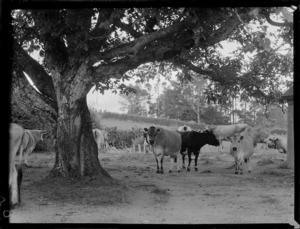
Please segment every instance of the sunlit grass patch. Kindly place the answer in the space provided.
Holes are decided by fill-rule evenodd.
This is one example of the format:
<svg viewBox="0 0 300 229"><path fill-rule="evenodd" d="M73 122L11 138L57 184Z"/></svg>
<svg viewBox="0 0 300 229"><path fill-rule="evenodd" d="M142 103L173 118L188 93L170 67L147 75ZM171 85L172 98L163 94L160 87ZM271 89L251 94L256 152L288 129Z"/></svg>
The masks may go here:
<svg viewBox="0 0 300 229"><path fill-rule="evenodd" d="M149 153L150 154L133 153L130 153L126 154L122 154L118 159L118 161L125 162L131 162L133 161L141 163L151 162L156 159L155 158L154 155Z"/></svg>

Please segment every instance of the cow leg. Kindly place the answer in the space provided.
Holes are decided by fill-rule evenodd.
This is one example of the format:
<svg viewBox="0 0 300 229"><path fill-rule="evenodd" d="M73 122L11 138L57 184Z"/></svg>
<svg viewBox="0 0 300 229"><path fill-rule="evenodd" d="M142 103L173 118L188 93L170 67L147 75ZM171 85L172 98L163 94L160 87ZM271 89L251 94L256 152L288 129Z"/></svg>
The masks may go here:
<svg viewBox="0 0 300 229"><path fill-rule="evenodd" d="M185 156L187 155L183 154L182 155L182 168L185 169Z"/></svg>
<svg viewBox="0 0 300 229"><path fill-rule="evenodd" d="M9 187L11 199L10 197L10 207L13 208L17 205L19 200L18 193L19 193L18 188L18 173L16 168L14 164L10 172L11 172L10 177L11 175L11 182Z"/></svg>
<svg viewBox="0 0 300 229"><path fill-rule="evenodd" d="M218 152L222 152L223 150L222 140L219 140L220 146L219 144L218 151Z"/></svg>
<svg viewBox="0 0 300 229"><path fill-rule="evenodd" d="M22 167L21 165L17 164L16 163L17 176L17 180L18 196L18 203L22 202L21 201L21 185L23 176Z"/></svg>
<svg viewBox="0 0 300 229"><path fill-rule="evenodd" d="M160 173L159 166L159 162L157 156L156 158L157 165L157 169L156 173Z"/></svg>
<svg viewBox="0 0 300 229"><path fill-rule="evenodd" d="M248 165L248 173L251 173L250 161L250 157L249 159L245 159L245 163L249 164Z"/></svg>
<svg viewBox="0 0 300 229"><path fill-rule="evenodd" d="M163 174L164 173L163 170L163 156L162 154L160 162L161 164L161 168L160 173Z"/></svg>
<svg viewBox="0 0 300 229"><path fill-rule="evenodd" d="M238 164L239 174L243 174L243 167L242 169L243 165L243 161L239 161Z"/></svg>
<svg viewBox="0 0 300 229"><path fill-rule="evenodd" d="M178 156L176 154L175 161L177 165L177 172L180 173L180 169L179 158L178 159L179 153Z"/></svg>
<svg viewBox="0 0 300 229"><path fill-rule="evenodd" d="M199 152L194 152L195 156L195 171L198 171L197 164L198 157L200 152L198 151Z"/></svg>
<svg viewBox="0 0 300 229"><path fill-rule="evenodd" d="M192 153L189 149L188 152L188 160L189 160L188 164L187 171L190 171L190 166L191 162L192 158L191 160L191 153Z"/></svg>
<svg viewBox="0 0 300 229"><path fill-rule="evenodd" d="M28 162L29 154L31 154L34 149L35 148L30 147L32 148L27 149L24 154L24 164L28 167L33 167L31 166L30 166Z"/></svg>
<svg viewBox="0 0 300 229"><path fill-rule="evenodd" d="M235 160L235 174L238 174L238 170L239 170L238 166L238 162L239 161Z"/></svg>
<svg viewBox="0 0 300 229"><path fill-rule="evenodd" d="M170 166L169 173L172 173L174 165L174 161L175 159L171 157L170 158L171 161Z"/></svg>

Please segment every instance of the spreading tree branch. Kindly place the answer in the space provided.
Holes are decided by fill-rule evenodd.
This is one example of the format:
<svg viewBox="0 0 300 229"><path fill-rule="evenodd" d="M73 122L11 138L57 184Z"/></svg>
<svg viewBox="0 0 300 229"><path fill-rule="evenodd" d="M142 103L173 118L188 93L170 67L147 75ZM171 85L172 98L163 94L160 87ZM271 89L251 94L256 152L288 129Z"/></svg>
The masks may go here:
<svg viewBox="0 0 300 229"><path fill-rule="evenodd" d="M282 27L285 26L290 26L291 24L292 23L284 22L277 22L273 21L270 17L270 15L266 15L265 13L265 17L268 23L274 26Z"/></svg>
<svg viewBox="0 0 300 229"><path fill-rule="evenodd" d="M185 21L178 22L173 24L173 25L159 31L156 31L138 38L134 41L116 48L108 50L104 52L93 53L96 55L93 59L103 60L109 60L116 57L128 56L132 56L133 57L140 51L145 47L151 43L157 40L168 38L168 36L172 36L177 33L181 33L187 29L191 23L187 20L183 20Z"/></svg>
<svg viewBox="0 0 300 229"><path fill-rule="evenodd" d="M41 93L49 98L53 101L52 105L53 107L57 107L56 101L56 97L54 87L51 76L49 76L41 65L28 54L27 53L20 45L15 42L14 45L15 52L13 53L15 54L13 58L14 62L18 65L16 66L28 74L33 82Z"/></svg>

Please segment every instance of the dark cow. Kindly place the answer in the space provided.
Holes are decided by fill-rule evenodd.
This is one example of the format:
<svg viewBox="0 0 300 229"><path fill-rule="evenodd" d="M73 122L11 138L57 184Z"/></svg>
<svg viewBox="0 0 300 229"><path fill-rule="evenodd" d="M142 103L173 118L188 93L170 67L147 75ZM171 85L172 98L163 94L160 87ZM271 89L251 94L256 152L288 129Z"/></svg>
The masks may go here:
<svg viewBox="0 0 300 229"><path fill-rule="evenodd" d="M177 171L180 172L179 163L177 159L177 157L179 154L181 147L181 137L179 133L178 132L165 129L161 128L157 128L153 126L152 125L149 129L144 127L145 133L144 137L149 145L150 143L150 147L154 154L156 158L157 166L157 173L163 173L163 160L164 156L170 156L171 160L171 166L169 172L172 172L173 168L173 162L175 161L177 164Z"/></svg>
<svg viewBox="0 0 300 229"><path fill-rule="evenodd" d="M184 151L185 152L187 148L189 163L186 171L190 171L191 155L193 152L195 156L195 171L199 170L198 169L197 166L197 162L200 151L200 150L203 146L207 144L215 146L219 146L220 144L218 140L215 136L212 131L207 130L201 133L195 131L185 132L181 133L182 144L180 152L182 156L182 160L183 168L185 168L185 164L184 159L185 161L185 156Z"/></svg>

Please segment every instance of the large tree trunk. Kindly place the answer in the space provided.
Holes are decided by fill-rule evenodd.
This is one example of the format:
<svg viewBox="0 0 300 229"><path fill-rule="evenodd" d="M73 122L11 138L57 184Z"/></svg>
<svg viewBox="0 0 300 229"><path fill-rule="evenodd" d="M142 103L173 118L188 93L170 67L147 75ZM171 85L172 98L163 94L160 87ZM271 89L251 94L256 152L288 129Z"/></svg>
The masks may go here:
<svg viewBox="0 0 300 229"><path fill-rule="evenodd" d="M59 72L52 73L57 97L58 107L57 135L56 144L57 156L55 165L52 171L52 175L61 175L69 177L94 176L98 175L108 177L110 177L108 173L102 168L98 159L98 151L97 146L92 134L92 124L86 100L86 93L87 95L89 85L86 85L83 75L87 75L86 68L84 67L75 72L69 72L69 75L65 75L62 77ZM69 79L73 78L71 82L65 79ZM70 74L76 74L73 76Z"/></svg>

